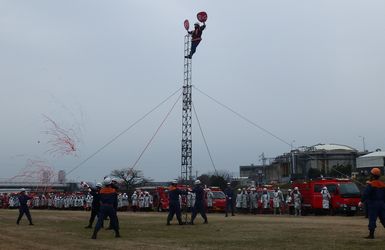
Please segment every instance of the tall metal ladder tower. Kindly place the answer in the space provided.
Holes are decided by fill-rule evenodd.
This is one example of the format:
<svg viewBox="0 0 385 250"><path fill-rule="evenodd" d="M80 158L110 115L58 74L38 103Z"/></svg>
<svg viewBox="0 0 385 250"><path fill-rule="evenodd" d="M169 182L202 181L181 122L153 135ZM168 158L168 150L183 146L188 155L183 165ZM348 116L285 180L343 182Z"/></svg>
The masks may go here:
<svg viewBox="0 0 385 250"><path fill-rule="evenodd" d="M181 174L182 184L188 185L192 185L192 60L185 57L189 55L191 47L191 34L186 34L184 38L184 71L183 94L182 117L182 137L181 160Z"/></svg>

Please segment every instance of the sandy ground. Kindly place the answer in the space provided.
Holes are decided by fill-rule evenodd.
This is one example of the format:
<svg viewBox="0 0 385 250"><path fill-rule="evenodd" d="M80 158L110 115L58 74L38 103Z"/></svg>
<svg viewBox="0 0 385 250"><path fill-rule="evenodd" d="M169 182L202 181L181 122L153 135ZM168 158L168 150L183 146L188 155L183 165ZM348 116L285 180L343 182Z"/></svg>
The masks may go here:
<svg viewBox="0 0 385 250"><path fill-rule="evenodd" d="M296 217L292 216L254 215L241 215L225 218L223 214L209 214L209 225L202 224L203 220L198 216L195 226L189 225L180 226L175 223L170 226L165 226L166 213L143 213L121 212L119 216L122 238L116 239L113 232L102 229L99 233L97 241L90 239L93 230L84 229L89 217L89 212L77 211L46 211L31 210L35 225L30 227L24 217L20 225L16 225L17 210L0 210L0 249L156 249L385 249L385 230L380 224L376 231L376 239L372 240L363 239L367 234L367 219L360 216L353 217L337 216L308 216Z"/></svg>

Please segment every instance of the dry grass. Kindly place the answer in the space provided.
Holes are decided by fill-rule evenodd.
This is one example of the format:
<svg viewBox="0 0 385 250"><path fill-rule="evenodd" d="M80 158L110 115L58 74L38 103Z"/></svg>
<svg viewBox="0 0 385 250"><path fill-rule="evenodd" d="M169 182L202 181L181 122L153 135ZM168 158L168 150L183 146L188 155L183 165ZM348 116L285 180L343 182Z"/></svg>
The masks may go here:
<svg viewBox="0 0 385 250"><path fill-rule="evenodd" d="M31 211L36 226L29 226L24 217L20 226L15 225L17 210L0 210L0 249L139 249L370 249L385 249L385 230L379 226L376 232L376 240L366 240L361 237L367 236L367 220L362 217L341 217L311 216L301 217L262 215L253 216L249 215L240 215L226 218L221 214L209 214L209 225L201 224L202 220L198 217L194 226L189 225L181 226L177 225L165 226L166 213L135 213L128 212L119 214L122 238L114 239L113 232L103 230L99 232L97 240L90 240L92 231L83 228L87 224L89 212L55 211Z"/></svg>

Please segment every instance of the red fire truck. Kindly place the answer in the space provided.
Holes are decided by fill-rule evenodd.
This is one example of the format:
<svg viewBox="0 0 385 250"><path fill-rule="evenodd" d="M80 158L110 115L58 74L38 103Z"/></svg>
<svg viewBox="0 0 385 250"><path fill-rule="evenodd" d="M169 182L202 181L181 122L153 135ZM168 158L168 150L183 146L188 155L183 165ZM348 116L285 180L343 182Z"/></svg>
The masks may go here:
<svg viewBox="0 0 385 250"><path fill-rule="evenodd" d="M343 213L349 215L354 215L358 211L361 198L361 194L359 189L355 183L348 179L328 178L319 178L321 179L316 179L305 182L296 182L292 183L292 188L298 187L303 199L302 205L304 214L313 212L314 213L319 213L322 209L322 200L321 189L326 186L331 196L330 206L332 214L339 213Z"/></svg>

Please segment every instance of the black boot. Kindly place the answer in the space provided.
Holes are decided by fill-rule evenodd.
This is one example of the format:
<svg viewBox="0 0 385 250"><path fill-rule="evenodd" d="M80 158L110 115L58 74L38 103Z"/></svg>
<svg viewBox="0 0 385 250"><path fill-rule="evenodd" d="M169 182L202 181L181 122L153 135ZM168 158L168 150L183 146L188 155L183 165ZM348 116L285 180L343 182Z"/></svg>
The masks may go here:
<svg viewBox="0 0 385 250"><path fill-rule="evenodd" d="M86 229L91 228L93 227L90 225L89 225L85 227Z"/></svg>
<svg viewBox="0 0 385 250"><path fill-rule="evenodd" d="M116 238L120 238L121 237L119 232L116 232L115 237Z"/></svg>
<svg viewBox="0 0 385 250"><path fill-rule="evenodd" d="M370 230L369 233L370 234L366 237L364 238L367 239L374 239L374 230Z"/></svg>
<svg viewBox="0 0 385 250"><path fill-rule="evenodd" d="M97 237L95 233L94 233L91 238L92 239L96 239Z"/></svg>

